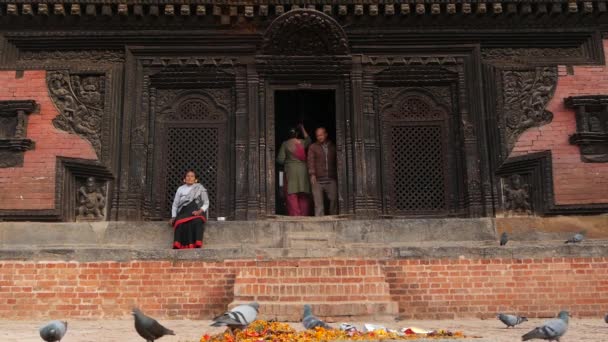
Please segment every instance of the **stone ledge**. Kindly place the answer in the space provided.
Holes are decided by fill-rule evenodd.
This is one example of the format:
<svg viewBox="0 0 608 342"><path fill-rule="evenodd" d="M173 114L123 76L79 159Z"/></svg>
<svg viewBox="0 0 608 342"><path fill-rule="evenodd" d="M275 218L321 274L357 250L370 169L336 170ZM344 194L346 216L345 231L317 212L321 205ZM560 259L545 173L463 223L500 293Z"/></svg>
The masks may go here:
<svg viewBox="0 0 608 342"><path fill-rule="evenodd" d="M209 222L206 226L204 238L205 245L216 246L246 245L261 248L271 248L298 247L298 239L305 235L326 241L323 247L332 248L351 243L372 243L376 244L407 243L430 241L475 241L492 240L496 238L494 220L487 218L480 219L401 219L379 220L315 220L293 221L241 221ZM131 222L112 221L106 222L51 223L35 222L0 222L0 248L61 246L72 247L85 246L137 248L166 248L172 239L173 229L165 222ZM309 247L307 241L301 241L305 247Z"/></svg>
<svg viewBox="0 0 608 342"><path fill-rule="evenodd" d="M315 249L267 248L249 248L245 245L237 247L208 247L198 250L177 251L165 247L161 249L139 248L99 248L94 246L42 248L0 248L0 260L5 261L13 260L20 261L76 261L80 262L148 260L191 261L217 262L215 261L249 259L258 261L317 258L367 258L390 259L456 259L460 258L473 259L539 259L557 257L608 257L608 240L594 240L575 245L565 245L559 241L539 245L525 244L500 247L496 244L483 246L448 245L444 244L432 247L413 247L415 246L354 248L346 246L341 248Z"/></svg>

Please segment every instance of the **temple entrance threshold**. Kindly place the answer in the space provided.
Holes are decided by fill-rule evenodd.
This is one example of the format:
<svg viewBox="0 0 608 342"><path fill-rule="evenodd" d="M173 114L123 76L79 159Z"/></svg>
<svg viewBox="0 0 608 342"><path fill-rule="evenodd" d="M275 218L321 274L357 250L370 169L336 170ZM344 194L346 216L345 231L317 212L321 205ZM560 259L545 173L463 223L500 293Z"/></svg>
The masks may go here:
<svg viewBox="0 0 608 342"><path fill-rule="evenodd" d="M294 128L301 124L305 127L313 142L315 141L315 130L320 127L326 128L330 140L336 142L336 99L334 90L322 89L316 89L314 90L276 90L274 98L275 118L275 151L278 152L283 142L288 139L288 133L290 128ZM285 183L280 179L283 175L283 166L276 164L275 178L276 208L275 213L278 215L287 215L283 185Z"/></svg>

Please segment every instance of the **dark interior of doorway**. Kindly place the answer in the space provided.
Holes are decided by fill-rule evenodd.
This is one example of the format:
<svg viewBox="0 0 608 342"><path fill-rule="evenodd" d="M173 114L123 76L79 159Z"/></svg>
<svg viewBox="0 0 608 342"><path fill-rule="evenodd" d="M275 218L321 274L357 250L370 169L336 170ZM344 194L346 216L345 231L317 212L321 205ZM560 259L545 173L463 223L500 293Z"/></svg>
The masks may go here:
<svg viewBox="0 0 608 342"><path fill-rule="evenodd" d="M304 125L313 142L315 141L314 132L317 127L326 127L330 140L335 141L336 123L335 94L335 90L276 90L275 95L275 151L278 153L282 143L288 138L288 132L290 128L295 127L300 123ZM285 200L284 189L280 187L279 177L283 167L277 164L275 184L276 184L276 215L287 215Z"/></svg>

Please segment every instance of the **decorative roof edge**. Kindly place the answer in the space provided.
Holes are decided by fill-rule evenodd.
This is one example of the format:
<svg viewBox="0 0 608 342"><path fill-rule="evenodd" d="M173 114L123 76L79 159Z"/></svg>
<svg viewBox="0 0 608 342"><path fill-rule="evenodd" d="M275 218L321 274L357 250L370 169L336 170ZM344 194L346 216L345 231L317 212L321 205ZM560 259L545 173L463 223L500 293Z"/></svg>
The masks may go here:
<svg viewBox="0 0 608 342"><path fill-rule="evenodd" d="M494 16L509 15L547 15L604 13L608 11L608 1L536 0L510 1L492 0L488 1L434 0L314 0L315 4L308 0L185 0L167 4L165 0L129 0L103 0L99 3L92 3L88 0L69 0L65 2L16 0L0 0L0 14L10 16L108 16L141 17L145 16L156 17L201 16L232 17L243 16L248 18L280 15L290 10L304 8L317 10L331 16L391 16L490 15Z"/></svg>

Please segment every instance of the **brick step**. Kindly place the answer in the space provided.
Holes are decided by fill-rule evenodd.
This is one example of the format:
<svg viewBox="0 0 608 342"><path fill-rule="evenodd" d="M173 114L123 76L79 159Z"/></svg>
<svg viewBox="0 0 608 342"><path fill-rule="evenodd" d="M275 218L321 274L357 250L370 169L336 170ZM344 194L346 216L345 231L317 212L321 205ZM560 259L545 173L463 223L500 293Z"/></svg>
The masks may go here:
<svg viewBox="0 0 608 342"><path fill-rule="evenodd" d="M353 319L364 319L368 317L393 316L398 313L398 305L391 300L390 291L382 266L375 261L361 260L354 263L347 263L341 260L332 260L324 263L310 260L303 260L295 264L284 264L280 262L264 267L249 267L239 271L234 284L234 300L231 306L256 301L261 304L260 318L290 321L297 321L301 319L303 304L311 304L316 315L330 321Z"/></svg>
<svg viewBox="0 0 608 342"><path fill-rule="evenodd" d="M260 308L258 319L297 322L301 321L303 313L303 308L304 304L310 304L315 315L321 319L329 323L367 320L392 319L398 315L398 303L391 301L354 301L332 302L295 302L258 301ZM229 306L229 308L244 304L250 303L252 301L239 301L235 300Z"/></svg>

